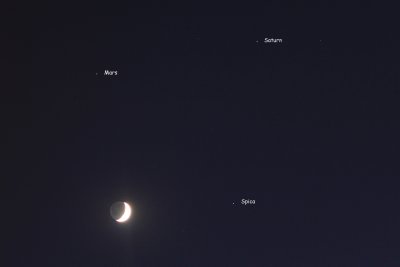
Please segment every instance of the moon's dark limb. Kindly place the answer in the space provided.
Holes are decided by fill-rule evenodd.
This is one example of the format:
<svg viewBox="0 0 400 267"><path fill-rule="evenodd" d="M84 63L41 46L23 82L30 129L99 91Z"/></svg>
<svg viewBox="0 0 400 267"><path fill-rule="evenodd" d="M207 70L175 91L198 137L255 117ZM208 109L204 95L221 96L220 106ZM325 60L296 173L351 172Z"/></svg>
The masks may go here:
<svg viewBox="0 0 400 267"><path fill-rule="evenodd" d="M117 220L121 218L125 211L125 206L124 202L114 202L110 208L110 213L111 217L115 220Z"/></svg>

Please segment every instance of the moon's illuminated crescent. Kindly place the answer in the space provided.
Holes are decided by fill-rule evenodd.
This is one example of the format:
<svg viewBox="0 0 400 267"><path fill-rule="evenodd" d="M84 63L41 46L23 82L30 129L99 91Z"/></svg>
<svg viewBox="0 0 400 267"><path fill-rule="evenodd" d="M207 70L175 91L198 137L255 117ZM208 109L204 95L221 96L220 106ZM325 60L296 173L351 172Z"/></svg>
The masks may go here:
<svg viewBox="0 0 400 267"><path fill-rule="evenodd" d="M131 209L130 205L128 203L124 202L125 209L123 214L120 218L115 221L120 222L124 222L128 220L130 218L132 210Z"/></svg>

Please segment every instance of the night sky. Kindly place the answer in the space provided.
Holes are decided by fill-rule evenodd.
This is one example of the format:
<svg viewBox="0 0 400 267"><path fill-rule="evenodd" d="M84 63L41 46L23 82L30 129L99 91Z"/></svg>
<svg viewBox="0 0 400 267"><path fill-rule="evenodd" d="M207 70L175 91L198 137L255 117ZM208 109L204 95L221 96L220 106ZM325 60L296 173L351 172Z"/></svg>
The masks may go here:
<svg viewBox="0 0 400 267"><path fill-rule="evenodd" d="M59 2L10 8L10 25L3 36L9 43L4 61L10 74L3 80L1 103L3 216L2 239L6 246L6 266L144 266L327 266L400 266L400 93L399 36L390 7L375 6L370 2L343 6L329 1L304 5L272 1L258 6L205 4L120 4L115 2L88 4ZM127 223L119 224L111 218L109 208L115 201L127 201L133 205L133 216ZM283 43L265 43L264 38L281 38ZM117 76L104 76L104 70L119 71ZM255 200L255 205L241 205L241 199Z"/></svg>

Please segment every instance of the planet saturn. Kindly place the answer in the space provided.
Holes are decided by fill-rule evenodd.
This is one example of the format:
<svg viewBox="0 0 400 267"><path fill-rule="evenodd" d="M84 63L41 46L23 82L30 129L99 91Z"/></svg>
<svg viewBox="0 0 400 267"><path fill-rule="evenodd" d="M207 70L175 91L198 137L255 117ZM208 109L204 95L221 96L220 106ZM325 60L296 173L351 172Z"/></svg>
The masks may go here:
<svg viewBox="0 0 400 267"><path fill-rule="evenodd" d="M131 216L132 212L132 209L130 205L126 202L123 202L120 201L113 203L110 208L110 214L113 219L119 223L123 223L129 220Z"/></svg>

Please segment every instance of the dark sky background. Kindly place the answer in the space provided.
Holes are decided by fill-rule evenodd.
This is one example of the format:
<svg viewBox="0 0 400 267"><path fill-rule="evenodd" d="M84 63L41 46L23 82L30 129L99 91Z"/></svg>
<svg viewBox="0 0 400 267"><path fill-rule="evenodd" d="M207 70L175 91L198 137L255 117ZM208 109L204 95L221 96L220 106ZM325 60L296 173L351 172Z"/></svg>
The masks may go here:
<svg viewBox="0 0 400 267"><path fill-rule="evenodd" d="M236 5L218 5L116 4L75 4L58 2L11 8L11 24L4 35L10 45L5 58L10 74L2 87L2 163L4 240L7 248L7 266L333 266L400 266L399 164L400 134L398 33L390 7L378 7L369 2L351 6L325 2L306 5L270 2L260 6ZM133 204L134 214L128 224L116 224L108 214L112 202L123 200ZM265 37L284 39L282 44L263 44ZM106 69L119 71L117 77L108 77L101 75ZM256 205L239 205L242 198L256 200Z"/></svg>

